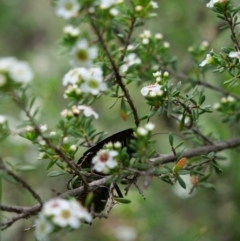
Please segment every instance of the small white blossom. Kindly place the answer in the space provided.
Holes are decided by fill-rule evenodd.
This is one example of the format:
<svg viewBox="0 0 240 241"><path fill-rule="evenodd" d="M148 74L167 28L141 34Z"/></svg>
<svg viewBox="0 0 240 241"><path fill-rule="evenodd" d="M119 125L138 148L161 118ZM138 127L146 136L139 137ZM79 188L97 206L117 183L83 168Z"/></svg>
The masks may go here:
<svg viewBox="0 0 240 241"><path fill-rule="evenodd" d="M235 98L231 96L228 96L227 99L228 102L234 102L235 100Z"/></svg>
<svg viewBox="0 0 240 241"><path fill-rule="evenodd" d="M75 85L81 82L81 73L80 68L76 68L72 69L64 75L63 80L62 79L63 86L67 86L68 84ZM84 71L83 69L82 71Z"/></svg>
<svg viewBox="0 0 240 241"><path fill-rule="evenodd" d="M77 150L77 146L75 145L71 145L69 148L69 150L75 152Z"/></svg>
<svg viewBox="0 0 240 241"><path fill-rule="evenodd" d="M39 145L44 146L46 145L46 141L43 139L41 139L43 138L39 136L37 139L37 140L39 144Z"/></svg>
<svg viewBox="0 0 240 241"><path fill-rule="evenodd" d="M118 141L113 144L116 149L117 147L117 149L122 147L122 146L121 142Z"/></svg>
<svg viewBox="0 0 240 241"><path fill-rule="evenodd" d="M125 57L124 60L125 63L121 66L120 67L120 71L121 73L125 73L131 65L138 64L142 63L141 62L141 61L137 56L135 53L131 53Z"/></svg>
<svg viewBox="0 0 240 241"><path fill-rule="evenodd" d="M160 33L156 33L155 36L155 38L159 40L163 39L163 35Z"/></svg>
<svg viewBox="0 0 240 241"><path fill-rule="evenodd" d="M203 41L201 44L201 48L205 49L209 46L209 42L207 41Z"/></svg>
<svg viewBox="0 0 240 241"><path fill-rule="evenodd" d="M63 139L63 143L66 144L69 142L69 138L68 137L64 137Z"/></svg>
<svg viewBox="0 0 240 241"><path fill-rule="evenodd" d="M56 15L65 19L69 19L77 16L81 6L80 7L79 1L75 0L58 0L56 3Z"/></svg>
<svg viewBox="0 0 240 241"><path fill-rule="evenodd" d="M114 150L111 150L103 149L99 151L96 156L94 156L92 160L93 168L95 170L98 172L101 172L105 174L109 173L111 168L112 169L115 168L117 166L117 162L115 158L118 154L118 152Z"/></svg>
<svg viewBox="0 0 240 241"><path fill-rule="evenodd" d="M48 241L49 239L48 237L51 232L53 231L54 227L44 216L45 215L39 215L39 216L35 221L35 236L37 240L38 241Z"/></svg>
<svg viewBox="0 0 240 241"><path fill-rule="evenodd" d="M7 79L5 75L1 74L0 75L0 87L5 85L7 81Z"/></svg>
<svg viewBox="0 0 240 241"><path fill-rule="evenodd" d="M232 58L238 58L240 61L240 51L232 51L229 53L229 57Z"/></svg>
<svg viewBox="0 0 240 241"><path fill-rule="evenodd" d="M51 131L50 134L50 136L56 136L56 131Z"/></svg>
<svg viewBox="0 0 240 241"><path fill-rule="evenodd" d="M12 57L2 57L4 58L0 58L0 71L4 72L8 72L18 61L16 58Z"/></svg>
<svg viewBox="0 0 240 241"><path fill-rule="evenodd" d="M165 77L169 77L169 72L165 71L164 70L163 76Z"/></svg>
<svg viewBox="0 0 240 241"><path fill-rule="evenodd" d="M162 79L161 77L157 77L156 80L157 83L160 83Z"/></svg>
<svg viewBox="0 0 240 241"><path fill-rule="evenodd" d="M80 111L83 110L83 114L87 117L93 116L95 119L98 119L99 115L89 106L83 105L79 105L78 108Z"/></svg>
<svg viewBox="0 0 240 241"><path fill-rule="evenodd" d="M143 127L138 127L137 129L137 133L141 136L146 136L147 135L149 131Z"/></svg>
<svg viewBox="0 0 240 241"><path fill-rule="evenodd" d="M145 30L140 34L140 38L143 38L141 39L146 38L150 38L151 36L151 31L149 30Z"/></svg>
<svg viewBox="0 0 240 241"><path fill-rule="evenodd" d="M213 8L215 4L219 2L219 0L211 0L210 2L205 5L209 8Z"/></svg>
<svg viewBox="0 0 240 241"><path fill-rule="evenodd" d="M152 74L154 75L152 76L156 77L160 77L161 75L161 71L158 71Z"/></svg>
<svg viewBox="0 0 240 241"><path fill-rule="evenodd" d="M143 10L143 7L141 5L137 5L135 8L136 11L139 12Z"/></svg>
<svg viewBox="0 0 240 241"><path fill-rule="evenodd" d="M207 54L206 57L206 59L202 61L199 65L199 66L203 67L207 64L211 64L213 61L214 60L212 56L210 55L212 54Z"/></svg>
<svg viewBox="0 0 240 241"><path fill-rule="evenodd" d="M155 124L154 124L150 122L146 124L145 127L148 131L152 131L155 127Z"/></svg>
<svg viewBox="0 0 240 241"><path fill-rule="evenodd" d="M142 44L146 45L149 44L149 39L147 38L143 38L142 40Z"/></svg>
<svg viewBox="0 0 240 241"><path fill-rule="evenodd" d="M220 104L219 103L215 103L213 106L213 109L217 110L218 108L219 110Z"/></svg>
<svg viewBox="0 0 240 241"><path fill-rule="evenodd" d="M153 9L154 7L154 9L158 8L158 3L154 1L150 1L150 3Z"/></svg>
<svg viewBox="0 0 240 241"><path fill-rule="evenodd" d="M5 116L1 115L0 116L0 125L3 125L7 120Z"/></svg>
<svg viewBox="0 0 240 241"><path fill-rule="evenodd" d="M18 61L11 67L9 71L9 75L15 82L20 83L26 83L30 82L33 78L33 73L30 67L27 62L22 61Z"/></svg>
<svg viewBox="0 0 240 241"><path fill-rule="evenodd" d="M43 132L47 131L47 125L45 124L46 125L41 125L40 128L41 131Z"/></svg>
<svg viewBox="0 0 240 241"><path fill-rule="evenodd" d="M92 222L92 218L85 208L82 207L79 202L74 199L68 200L57 198L49 201L44 204L41 214L47 217L50 217L52 222L56 225L63 228L68 226L75 229L79 227L81 224L80 220L81 221L82 219L88 222Z"/></svg>
<svg viewBox="0 0 240 241"><path fill-rule="evenodd" d="M153 83L155 84L152 84L148 86L144 87L141 89L141 93L143 96L147 96L149 93L153 93L157 94L161 89L161 86L157 83Z"/></svg>
<svg viewBox="0 0 240 241"><path fill-rule="evenodd" d="M89 70L82 77L84 81L80 86L82 92L86 93L90 93L93 95L97 95L102 91L108 90L107 89L107 85L104 81L103 83L103 74L102 69L98 67L94 67L94 68L87 69Z"/></svg>
<svg viewBox="0 0 240 241"><path fill-rule="evenodd" d="M109 12L112 16L117 16L119 13L118 9L114 8L111 8Z"/></svg>
<svg viewBox="0 0 240 241"><path fill-rule="evenodd" d="M169 48L170 47L170 43L168 42L164 42L163 44L164 48Z"/></svg>
<svg viewBox="0 0 240 241"><path fill-rule="evenodd" d="M72 66L76 67L80 66L89 67L92 65L92 60L96 58L98 54L98 51L96 47L95 46L91 46L90 48L88 41L85 39L81 39L77 41L77 42L73 47L70 53L70 54L72 58L70 62Z"/></svg>
<svg viewBox="0 0 240 241"><path fill-rule="evenodd" d="M77 37L80 33L80 30L77 28L71 25L68 25L64 27L63 31L64 33L69 35L73 37Z"/></svg>
<svg viewBox="0 0 240 241"><path fill-rule="evenodd" d="M127 51L130 51L134 49L136 47L132 44L131 44L127 46Z"/></svg>

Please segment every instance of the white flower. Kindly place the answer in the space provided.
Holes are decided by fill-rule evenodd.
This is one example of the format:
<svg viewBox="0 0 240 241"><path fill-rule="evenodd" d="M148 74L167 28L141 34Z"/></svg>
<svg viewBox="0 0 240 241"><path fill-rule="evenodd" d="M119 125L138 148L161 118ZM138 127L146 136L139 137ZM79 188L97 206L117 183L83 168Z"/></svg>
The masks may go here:
<svg viewBox="0 0 240 241"><path fill-rule="evenodd" d="M161 40L163 37L164 36L160 33L156 33L155 36L156 39Z"/></svg>
<svg viewBox="0 0 240 241"><path fill-rule="evenodd" d="M117 16L119 13L118 9L114 8L111 8L109 12L112 16Z"/></svg>
<svg viewBox="0 0 240 241"><path fill-rule="evenodd" d="M121 142L118 141L113 144L116 149L117 147L117 149L122 147L122 146Z"/></svg>
<svg viewBox="0 0 240 241"><path fill-rule="evenodd" d="M141 62L141 61L137 56L135 53L131 53L125 57L124 60L125 63L121 66L120 67L120 72L123 73L127 71L130 66L136 64L140 64Z"/></svg>
<svg viewBox="0 0 240 241"><path fill-rule="evenodd" d="M71 145L69 148L70 151L75 152L77 150L77 146L75 145Z"/></svg>
<svg viewBox="0 0 240 241"><path fill-rule="evenodd" d="M170 43L168 42L164 42L163 45L164 48L169 48L170 47Z"/></svg>
<svg viewBox="0 0 240 241"><path fill-rule="evenodd" d="M206 57L206 59L202 61L202 62L198 65L202 67L206 65L207 64L211 64L213 61L214 60L212 56L210 55L212 54L207 54Z"/></svg>
<svg viewBox="0 0 240 241"><path fill-rule="evenodd" d="M161 71L158 71L152 74L154 75L152 76L156 77L160 77L161 75Z"/></svg>
<svg viewBox="0 0 240 241"><path fill-rule="evenodd" d="M143 7L141 5L137 5L135 8L136 11L139 12L143 10Z"/></svg>
<svg viewBox="0 0 240 241"><path fill-rule="evenodd" d="M154 9L158 8L158 3L154 1L150 1L150 3L153 9L154 7Z"/></svg>
<svg viewBox="0 0 240 241"><path fill-rule="evenodd" d="M96 58L98 56L98 52L96 47L92 46L93 47L89 47L89 44L87 40L85 39L81 39L79 40L78 40L74 47L72 49L70 53L71 57L72 55L71 65L75 67L81 66L90 67L92 64L92 60Z"/></svg>
<svg viewBox="0 0 240 241"><path fill-rule="evenodd" d="M142 40L142 44L146 45L149 44L149 39L147 38L143 38Z"/></svg>
<svg viewBox="0 0 240 241"><path fill-rule="evenodd" d="M30 82L33 78L33 73L30 67L27 62L22 61L18 61L11 67L9 71L9 75L15 82L20 83L25 83Z"/></svg>
<svg viewBox="0 0 240 241"><path fill-rule="evenodd" d="M205 5L209 8L213 8L215 4L219 2L219 0L211 0L210 2Z"/></svg>
<svg viewBox="0 0 240 241"><path fill-rule="evenodd" d="M49 234L53 231L54 228L52 224L46 219L44 215L39 215L39 216L35 221L35 236L38 241L45 241L49 240L48 238Z"/></svg>
<svg viewBox="0 0 240 241"><path fill-rule="evenodd" d="M45 124L46 125L41 125L40 128L41 131L44 132L47 130L47 125Z"/></svg>
<svg viewBox="0 0 240 241"><path fill-rule="evenodd" d="M100 172L105 174L109 173L110 169L112 169L116 167L117 165L117 161L113 158L116 157L118 154L118 152L114 150L111 150L103 149L99 151L96 156L94 156L92 160L93 168L95 170L98 172Z"/></svg>
<svg viewBox="0 0 240 241"><path fill-rule="evenodd" d="M5 75L1 74L0 75L0 87L6 84L7 79Z"/></svg>
<svg viewBox="0 0 240 241"><path fill-rule="evenodd" d="M7 72L17 63L17 59L13 57L2 57L4 58L0 58L0 71Z"/></svg>
<svg viewBox="0 0 240 241"><path fill-rule="evenodd" d="M81 90L86 93L90 93L93 95L97 95L102 91L103 91L107 90L107 86L106 83L103 82L103 76L102 69L98 67L94 67L94 68L87 69L89 70L84 74L86 75L82 75L82 77L84 81L80 86Z"/></svg>
<svg viewBox="0 0 240 241"><path fill-rule="evenodd" d="M79 1L75 0L58 0L56 4L56 15L57 15L65 19L69 19L77 16L77 15L79 11L81 6L80 7Z"/></svg>
<svg viewBox="0 0 240 241"><path fill-rule="evenodd" d="M1 115L0 116L0 125L3 125L7 120L5 116Z"/></svg>
<svg viewBox="0 0 240 241"><path fill-rule="evenodd" d="M64 75L63 80L62 79L63 86L65 86L69 84L70 84L74 85L81 81L80 68L76 68L72 69Z"/></svg>
<svg viewBox="0 0 240 241"><path fill-rule="evenodd" d="M95 119L99 119L98 118L99 115L89 106L83 105L79 105L78 108L79 110L83 110L83 114L87 117L93 116Z"/></svg>
<svg viewBox="0 0 240 241"><path fill-rule="evenodd" d="M149 131L143 127L138 127L137 129L137 133L142 136L146 136L147 135Z"/></svg>
<svg viewBox="0 0 240 241"><path fill-rule="evenodd" d="M151 31L149 30L145 30L140 34L140 38L145 39L143 38L147 38L147 39L151 37Z"/></svg>
<svg viewBox="0 0 240 241"><path fill-rule="evenodd" d="M209 42L205 40L205 41L202 42L200 46L201 48L205 50L209 45Z"/></svg>
<svg viewBox="0 0 240 241"><path fill-rule="evenodd" d="M44 204L42 212L43 215L52 218L52 222L56 225L60 227L65 227L70 226L70 227L75 229L79 227L81 223L80 220L83 219L88 222L91 222L92 218L90 214L86 211L86 209L81 206L75 199L69 200L62 199L58 198L49 201Z"/></svg>
<svg viewBox="0 0 240 241"><path fill-rule="evenodd" d="M152 131L155 127L155 124L154 124L150 122L146 124L145 127L148 131Z"/></svg>
<svg viewBox="0 0 240 241"><path fill-rule="evenodd" d="M232 51L229 53L229 57L232 58L238 58L240 61L240 51Z"/></svg>
<svg viewBox="0 0 240 241"><path fill-rule="evenodd" d="M220 104L218 102L213 105L213 109L217 110L218 108L219 110Z"/></svg>
<svg viewBox="0 0 240 241"><path fill-rule="evenodd" d="M64 27L63 31L64 33L69 35L73 37L75 37L79 35L80 34L80 30L77 28L71 25L68 25Z"/></svg>
<svg viewBox="0 0 240 241"><path fill-rule="evenodd" d="M152 84L148 86L142 88L141 90L141 94L144 96L146 96L150 93L155 93L157 95L161 90L161 86L157 83L153 83L155 84Z"/></svg>
<svg viewBox="0 0 240 241"><path fill-rule="evenodd" d="M56 136L56 131L51 131L50 134L50 136Z"/></svg>
<svg viewBox="0 0 240 241"><path fill-rule="evenodd" d="M112 6L113 5L117 4L119 2L116 0L100 0L100 8L102 9L106 9Z"/></svg>

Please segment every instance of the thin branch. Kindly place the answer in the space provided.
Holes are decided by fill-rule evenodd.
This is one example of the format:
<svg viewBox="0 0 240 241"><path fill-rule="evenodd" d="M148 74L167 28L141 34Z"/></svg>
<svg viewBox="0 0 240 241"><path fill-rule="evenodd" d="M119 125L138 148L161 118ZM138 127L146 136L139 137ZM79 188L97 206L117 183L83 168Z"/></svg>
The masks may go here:
<svg viewBox="0 0 240 241"><path fill-rule="evenodd" d="M25 113L26 115L29 119L34 127L36 132L39 134L49 147L57 153L68 165L71 169L75 171L76 175L82 180L85 188L87 191L89 188L88 183L85 178L80 172L79 169L74 162L73 162L56 146L47 138L44 136L41 130L37 124L36 124L34 119L32 115L30 113L26 106L22 100L16 93L12 93L13 101L14 99L15 103L19 105Z"/></svg>
<svg viewBox="0 0 240 241"><path fill-rule="evenodd" d="M137 110L130 95L128 90L125 85L119 72L119 69L112 57L111 53L110 53L108 48L103 38L98 26L97 26L94 18L95 18L93 14L89 13L90 17L90 21L92 26L94 30L97 35L101 45L102 45L103 49L107 56L110 62L116 78L116 80L118 84L122 90L132 111L134 118L136 127L137 126L139 126L140 122L138 115Z"/></svg>
<svg viewBox="0 0 240 241"><path fill-rule="evenodd" d="M5 222L1 223L2 230L3 230L9 227L14 223L20 219L28 218L32 216L37 214L41 209L41 205L40 204L36 204L36 205L29 207L14 206L8 205L0 205L0 209L3 211L13 212L20 213L20 214L13 217L9 219ZM85 190L84 186L81 186L81 187L71 190L68 191L58 196L58 197L65 198L71 196L77 197L78 196L82 193L86 191ZM89 191L93 191L96 187L97 186L103 185L108 182L108 180L112 178L112 176L108 176L99 180L89 183Z"/></svg>
<svg viewBox="0 0 240 241"><path fill-rule="evenodd" d="M190 150L185 151L180 155L183 157L189 158L197 156L205 155L211 152L219 152L223 150L228 149L234 148L240 146L240 137L237 137L229 140L216 142L213 142L213 145L208 145L195 148ZM150 159L150 161L154 163L154 165L164 164L176 161L176 159L174 155L172 154L168 154L164 155L160 155L160 157Z"/></svg>
<svg viewBox="0 0 240 241"><path fill-rule="evenodd" d="M17 182L22 184L23 187L28 190L35 199L39 202L40 206L42 206L42 201L40 197L32 188L28 183L11 171L5 168L4 164L2 159L0 157L0 169L6 171L7 173L8 174L14 178Z"/></svg>

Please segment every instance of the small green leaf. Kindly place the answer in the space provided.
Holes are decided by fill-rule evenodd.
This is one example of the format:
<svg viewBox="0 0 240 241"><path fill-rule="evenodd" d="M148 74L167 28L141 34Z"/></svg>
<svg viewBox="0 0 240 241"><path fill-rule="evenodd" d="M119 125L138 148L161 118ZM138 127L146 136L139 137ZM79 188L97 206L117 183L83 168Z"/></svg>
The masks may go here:
<svg viewBox="0 0 240 241"><path fill-rule="evenodd" d="M17 166L15 167L16 171L23 171L23 172L36 170L36 167L32 165L20 165L22 166Z"/></svg>
<svg viewBox="0 0 240 241"><path fill-rule="evenodd" d="M66 174L66 172L61 170L57 171L53 171L49 173L48 174L47 176L49 177L53 177L62 175Z"/></svg>
<svg viewBox="0 0 240 241"><path fill-rule="evenodd" d="M199 187L208 188L206 189L211 189L215 190L215 188L214 184L205 182L201 182L200 184L199 182Z"/></svg>
<svg viewBox="0 0 240 241"><path fill-rule="evenodd" d="M186 189L186 185L183 179L178 175L177 174L177 179L179 183L182 188Z"/></svg>
<svg viewBox="0 0 240 241"><path fill-rule="evenodd" d="M173 135L170 131L169 136L169 142L171 146L173 146L174 138L173 139Z"/></svg>

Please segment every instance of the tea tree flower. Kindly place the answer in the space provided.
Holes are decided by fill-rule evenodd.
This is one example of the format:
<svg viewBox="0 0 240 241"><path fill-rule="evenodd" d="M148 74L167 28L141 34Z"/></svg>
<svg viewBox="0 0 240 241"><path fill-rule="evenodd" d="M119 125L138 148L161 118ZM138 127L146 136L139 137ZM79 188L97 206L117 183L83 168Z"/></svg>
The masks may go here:
<svg viewBox="0 0 240 241"><path fill-rule="evenodd" d="M207 54L206 57L206 59L202 61L199 65L199 66L204 67L205 65L213 63L214 60L211 54Z"/></svg>
<svg viewBox="0 0 240 241"><path fill-rule="evenodd" d="M77 37L80 33L80 30L77 28L71 25L68 25L64 27L63 31L64 33L73 37Z"/></svg>
<svg viewBox="0 0 240 241"><path fill-rule="evenodd" d="M15 82L24 84L30 82L33 78L33 73L28 63L24 61L18 61L10 68L9 73L10 78L12 78Z"/></svg>
<svg viewBox="0 0 240 241"><path fill-rule="evenodd" d="M4 58L0 58L0 72L7 72L16 64L18 60L16 58L12 57L2 57Z"/></svg>
<svg viewBox="0 0 240 241"><path fill-rule="evenodd" d="M69 19L77 16L81 6L80 7L79 1L75 0L58 0L56 3L56 15L65 19Z"/></svg>
<svg viewBox="0 0 240 241"><path fill-rule="evenodd" d="M93 116L96 120L99 116L90 106L83 105L79 105L78 108L81 112L82 109L84 115L87 117Z"/></svg>
<svg viewBox="0 0 240 241"><path fill-rule="evenodd" d="M95 46L91 46L90 48L88 41L85 39L81 39L77 41L77 43L73 47L70 53L70 54L72 58L70 62L72 66L76 67L80 66L89 67L92 65L92 60L96 58L98 54L97 48Z"/></svg>
<svg viewBox="0 0 240 241"><path fill-rule="evenodd" d="M215 4L219 2L219 0L211 0L210 2L205 5L209 8L213 8Z"/></svg>
<svg viewBox="0 0 240 241"><path fill-rule="evenodd" d="M103 149L99 151L96 156L92 159L93 169L97 171L97 172L101 172L105 174L109 173L111 169L115 168L117 166L117 162L115 158L118 154L118 152L114 150Z"/></svg>
<svg viewBox="0 0 240 241"><path fill-rule="evenodd" d="M97 67L93 68L91 68L84 74L86 75L82 75L83 80L84 80L82 84L80 86L81 90L86 93L90 93L93 95L97 95L102 91L103 91L107 90L107 86L106 83L103 82L103 74L101 68Z"/></svg>
<svg viewBox="0 0 240 241"><path fill-rule="evenodd" d="M40 215L38 219L36 219L35 224L35 236L38 241L46 241L50 240L48 238L49 234L53 231L54 227L45 217L44 215Z"/></svg>
<svg viewBox="0 0 240 241"><path fill-rule="evenodd" d="M141 62L141 61L137 56L135 53L131 53L125 57L124 61L125 63L121 66L120 67L120 72L123 73L127 71L129 67L135 64L140 64Z"/></svg>
<svg viewBox="0 0 240 241"><path fill-rule="evenodd" d="M152 84L148 86L144 87L141 89L141 93L143 96L147 96L149 94L154 93L155 95L155 96L159 94L161 90L161 86L157 83L153 83L155 84Z"/></svg>
<svg viewBox="0 0 240 241"><path fill-rule="evenodd" d="M240 61L240 51L232 51L229 53L229 57L232 58L238 58Z"/></svg>

